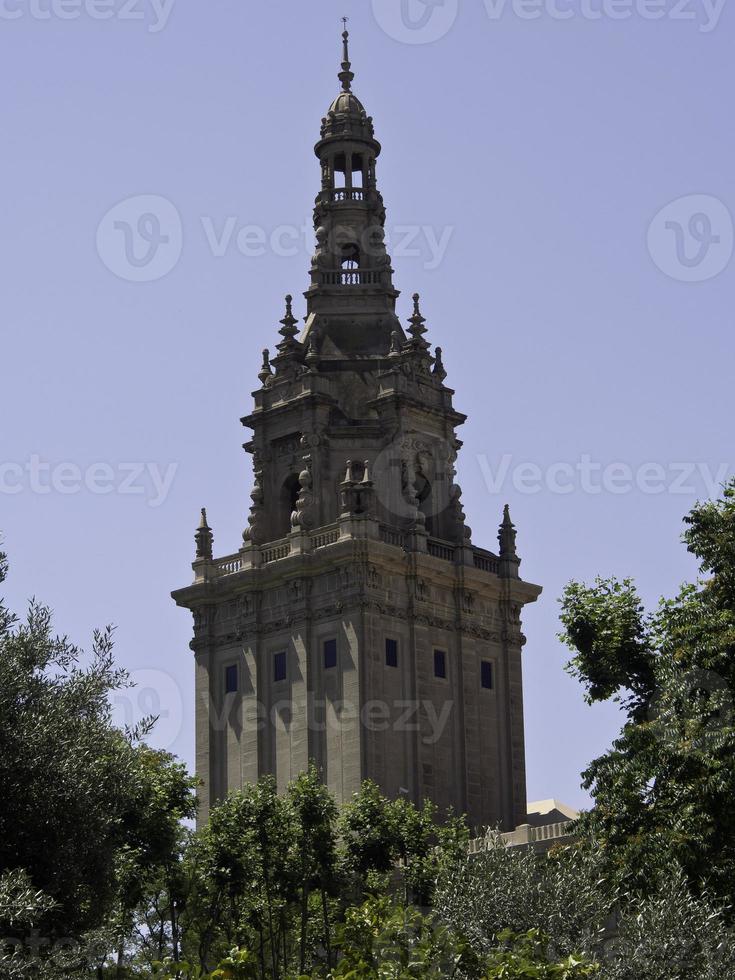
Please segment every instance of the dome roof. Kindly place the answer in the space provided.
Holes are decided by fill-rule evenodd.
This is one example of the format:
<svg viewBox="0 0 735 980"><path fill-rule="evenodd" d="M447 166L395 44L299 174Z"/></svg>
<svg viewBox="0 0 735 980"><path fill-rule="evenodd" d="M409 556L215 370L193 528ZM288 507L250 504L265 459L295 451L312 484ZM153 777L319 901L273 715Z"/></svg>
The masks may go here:
<svg viewBox="0 0 735 980"><path fill-rule="evenodd" d="M336 113L350 113L358 116L365 112L363 105L357 97L350 91L342 91L333 101L328 111Z"/></svg>

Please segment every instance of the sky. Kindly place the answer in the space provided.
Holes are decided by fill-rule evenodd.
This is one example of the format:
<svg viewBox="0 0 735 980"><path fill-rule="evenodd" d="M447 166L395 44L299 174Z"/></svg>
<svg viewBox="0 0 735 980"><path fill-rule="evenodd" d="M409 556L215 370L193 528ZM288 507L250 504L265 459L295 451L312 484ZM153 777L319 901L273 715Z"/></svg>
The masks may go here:
<svg viewBox="0 0 735 980"><path fill-rule="evenodd" d="M524 676L529 800L555 797L573 806L588 805L579 774L615 737L621 721L615 705L586 706L580 684L563 671L569 654L559 641L558 599L567 581L633 575L649 607L697 573L680 539L683 515L735 471L732 421L735 137L731 121L735 11L716 0L352 0L242 2L210 0L0 0L2 234L0 238L2 365L0 380L0 527L11 564L6 601L19 612L34 595L54 608L56 629L89 650L94 627L116 624L116 653L139 687L116 696L115 718L130 723L151 712L161 715L154 741L193 763L193 672L190 613L175 607L169 592L190 582L198 509L206 504L219 555L237 550L248 510L251 474L239 418L249 410L263 346L274 346L286 292L302 317L311 246L311 207L320 182L314 150L321 118L338 90L341 16L349 17L355 91L371 115L384 150L377 163L402 320L410 316L410 294L420 291L431 342L441 345L456 407L468 415L458 469L474 543L494 550L504 502L517 525L522 575L545 590L524 615Z"/></svg>

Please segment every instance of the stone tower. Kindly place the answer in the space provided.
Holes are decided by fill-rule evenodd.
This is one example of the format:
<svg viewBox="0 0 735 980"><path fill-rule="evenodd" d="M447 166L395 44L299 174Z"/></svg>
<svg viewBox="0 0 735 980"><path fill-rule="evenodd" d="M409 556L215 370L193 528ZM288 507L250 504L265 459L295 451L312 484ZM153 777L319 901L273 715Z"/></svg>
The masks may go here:
<svg viewBox="0 0 735 980"><path fill-rule="evenodd" d="M454 409L439 348L431 353L417 294L405 332L394 312L398 295L384 241L385 210L375 174L380 149L371 119L354 93L345 30L339 92L322 122L316 149L322 178L314 209L315 245L301 333L288 295L275 356L265 350L252 412L241 421L253 434L245 448L253 457L252 503L240 550L217 559L205 511L196 536L195 583L172 594L177 603L193 612L196 671L196 768L201 781L200 821L217 799L268 772L282 788L314 759L339 801L349 798L368 777L392 797L403 794L466 813L472 826L498 824L507 831L524 821L526 813L520 610L542 590L520 579L514 529L506 507L496 554L473 545L455 481L456 431L466 418Z"/></svg>

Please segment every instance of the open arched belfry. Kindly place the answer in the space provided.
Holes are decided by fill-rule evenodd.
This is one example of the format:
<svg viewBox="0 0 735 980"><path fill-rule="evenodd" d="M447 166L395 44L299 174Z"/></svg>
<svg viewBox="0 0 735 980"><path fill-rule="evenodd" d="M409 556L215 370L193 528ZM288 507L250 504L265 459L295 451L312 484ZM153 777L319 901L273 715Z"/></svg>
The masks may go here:
<svg viewBox="0 0 735 980"><path fill-rule="evenodd" d="M456 431L466 418L455 410L439 347L432 354L417 294L405 330L395 312L398 293L384 239L385 210L375 171L380 150L371 119L354 93L345 30L340 92L325 115L316 149L322 178L314 209L315 242L302 331L287 297L275 354L265 351L251 413L241 421L253 434L245 448L253 457L252 505L239 551L217 559L205 511L196 533L195 582L173 593L176 602L193 612L196 671L196 769L201 780L200 821L218 798L269 772L282 788L313 760L337 798L344 801L369 777L391 796L403 794L466 813L472 826L498 824L507 831L524 821L526 813L520 610L542 590L520 579L514 527L505 508L497 554L474 546L455 481Z"/></svg>

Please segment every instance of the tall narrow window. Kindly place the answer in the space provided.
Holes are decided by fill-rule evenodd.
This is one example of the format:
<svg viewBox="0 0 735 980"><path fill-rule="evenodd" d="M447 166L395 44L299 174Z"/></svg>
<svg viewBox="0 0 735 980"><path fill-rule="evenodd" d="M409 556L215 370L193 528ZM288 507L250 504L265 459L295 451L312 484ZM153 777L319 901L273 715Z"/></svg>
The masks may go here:
<svg viewBox="0 0 735 980"><path fill-rule="evenodd" d="M338 154L334 160L334 188L344 188L346 185L346 162L344 154Z"/></svg>
<svg viewBox="0 0 735 980"><path fill-rule="evenodd" d="M236 664L226 666L225 671L225 693L228 694L237 692L238 688L238 669Z"/></svg>
<svg viewBox="0 0 735 980"><path fill-rule="evenodd" d="M324 668L327 669L335 668L337 664L337 643L336 639L330 639L325 641L323 646L324 660Z"/></svg>
<svg viewBox="0 0 735 980"><path fill-rule="evenodd" d="M291 531L291 516L296 506L300 493L300 479L298 473L292 473L286 478L281 487L278 503L277 514L277 525L275 532L277 536L284 536Z"/></svg>
<svg viewBox="0 0 735 980"><path fill-rule="evenodd" d="M361 155L356 154L352 156L352 184L353 188L363 188L363 160Z"/></svg>
<svg viewBox="0 0 735 980"><path fill-rule="evenodd" d="M286 652L279 652L274 655L274 681L278 682L286 680L287 672Z"/></svg>
<svg viewBox="0 0 735 980"><path fill-rule="evenodd" d="M446 678L446 652L442 650L434 650L434 673L436 678Z"/></svg>
<svg viewBox="0 0 735 980"><path fill-rule="evenodd" d="M493 689L493 666L491 661L481 661L481 684L482 688L490 690Z"/></svg>
<svg viewBox="0 0 735 980"><path fill-rule="evenodd" d="M385 658L386 666L393 667L398 667L398 642L394 639L386 638L385 645Z"/></svg>

